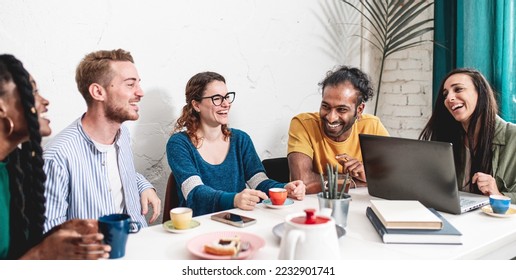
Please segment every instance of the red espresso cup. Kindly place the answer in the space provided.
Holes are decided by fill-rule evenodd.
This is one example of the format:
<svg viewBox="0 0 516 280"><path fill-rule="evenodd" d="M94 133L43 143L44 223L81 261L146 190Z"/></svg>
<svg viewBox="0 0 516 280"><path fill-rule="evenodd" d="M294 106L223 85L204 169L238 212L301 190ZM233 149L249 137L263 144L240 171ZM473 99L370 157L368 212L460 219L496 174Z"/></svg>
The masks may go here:
<svg viewBox="0 0 516 280"><path fill-rule="evenodd" d="M269 190L269 197L273 205L282 205L284 204L287 197L287 190L283 188L272 188L270 189Z"/></svg>

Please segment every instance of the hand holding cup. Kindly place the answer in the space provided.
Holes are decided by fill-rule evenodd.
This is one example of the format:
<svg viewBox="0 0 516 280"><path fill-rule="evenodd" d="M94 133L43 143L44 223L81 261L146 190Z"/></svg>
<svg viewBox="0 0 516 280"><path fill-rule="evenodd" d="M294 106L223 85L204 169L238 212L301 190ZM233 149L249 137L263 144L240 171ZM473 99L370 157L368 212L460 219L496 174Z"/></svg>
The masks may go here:
<svg viewBox="0 0 516 280"><path fill-rule="evenodd" d="M126 214L112 214L103 216L98 219L98 224L99 230L104 236L104 243L105 243L111 246L111 250L109 258L112 259L119 258L124 256L128 237L129 234L136 233L142 228L141 224L139 222L131 221L131 217Z"/></svg>

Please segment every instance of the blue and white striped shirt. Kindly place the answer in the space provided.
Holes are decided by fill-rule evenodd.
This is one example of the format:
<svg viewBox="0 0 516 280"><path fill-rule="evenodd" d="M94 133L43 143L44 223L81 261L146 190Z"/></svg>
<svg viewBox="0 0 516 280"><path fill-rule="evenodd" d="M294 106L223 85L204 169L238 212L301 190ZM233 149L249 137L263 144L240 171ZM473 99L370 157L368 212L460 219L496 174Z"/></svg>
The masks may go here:
<svg viewBox="0 0 516 280"><path fill-rule="evenodd" d="M107 153L100 152L83 129L81 118L79 118L62 131L46 145L43 155L44 161L44 170L47 176L45 193L46 201L46 221L44 227L45 232L67 220L76 218L89 219L97 219L103 215L116 213L116 207L109 186L108 167L105 163ZM148 224L141 212L140 193L153 186L144 177L135 170L128 129L122 125L116 138L115 144L118 150L118 165L123 189L125 205L125 212L131 216L132 220L140 222L144 228Z"/></svg>

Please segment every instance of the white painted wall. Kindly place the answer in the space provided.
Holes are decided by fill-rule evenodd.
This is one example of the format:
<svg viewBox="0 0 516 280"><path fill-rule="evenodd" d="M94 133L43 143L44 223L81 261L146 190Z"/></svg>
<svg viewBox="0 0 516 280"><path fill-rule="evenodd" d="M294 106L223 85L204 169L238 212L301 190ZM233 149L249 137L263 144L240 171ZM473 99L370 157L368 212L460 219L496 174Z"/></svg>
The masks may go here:
<svg viewBox="0 0 516 280"><path fill-rule="evenodd" d="M22 60L39 84L40 91L51 103L49 114L52 120L53 136L85 111L85 103L76 88L74 77L77 64L85 54L95 50L121 48L131 51L140 74L145 95L141 103L140 120L126 124L131 128L136 168L153 183L163 198L169 169L164 148L175 120L184 104L184 88L188 79L198 72L210 70L225 76L229 90L238 92L230 116L230 125L250 133L260 158L285 156L289 122L295 114L306 111L319 111L320 91L317 83L323 79L327 71L340 64L361 66L361 40L351 35L358 34L359 15L338 1L330 0L258 0L193 0L171 1L82 0L78 1L38 0L13 1L0 0L0 53L12 53ZM397 58L396 68L406 69L403 79L390 82L409 85L414 98L406 97L409 103L418 101L424 109L429 106L429 91L431 84L431 52L415 51L405 57ZM393 129L403 130L406 126L388 120L387 126L391 134L404 134ZM410 74L420 70L428 71L413 82ZM386 102L402 105L404 101L396 101L398 97L389 97ZM413 56L420 60L421 67L411 65ZM426 115L417 117L415 122L424 123ZM368 66L363 68L367 72L375 66ZM369 103L366 112L375 105ZM393 94L403 95L400 90ZM405 109L400 107L402 116Z"/></svg>

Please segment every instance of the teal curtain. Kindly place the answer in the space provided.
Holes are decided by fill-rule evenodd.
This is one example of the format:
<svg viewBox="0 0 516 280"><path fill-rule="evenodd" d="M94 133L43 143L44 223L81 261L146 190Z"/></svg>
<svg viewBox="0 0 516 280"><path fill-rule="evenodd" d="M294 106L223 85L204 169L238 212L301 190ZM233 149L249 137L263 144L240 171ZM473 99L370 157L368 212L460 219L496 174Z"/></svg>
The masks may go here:
<svg viewBox="0 0 516 280"><path fill-rule="evenodd" d="M434 92L433 100L435 101L439 86L443 77L451 70L456 67L456 34L457 30L456 25L456 1L442 0L435 0L434 5L434 43L435 41L433 52L433 94Z"/></svg>
<svg viewBox="0 0 516 280"><path fill-rule="evenodd" d="M516 0L436 0L434 11L435 24L434 39L436 43L434 50L434 95L443 76L453 68L462 67L474 67L484 74L498 94L498 102L500 109L500 116L505 120L516 123L516 22Z"/></svg>

